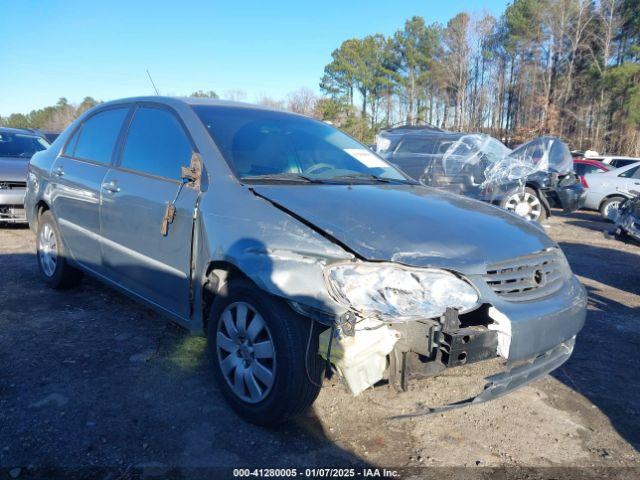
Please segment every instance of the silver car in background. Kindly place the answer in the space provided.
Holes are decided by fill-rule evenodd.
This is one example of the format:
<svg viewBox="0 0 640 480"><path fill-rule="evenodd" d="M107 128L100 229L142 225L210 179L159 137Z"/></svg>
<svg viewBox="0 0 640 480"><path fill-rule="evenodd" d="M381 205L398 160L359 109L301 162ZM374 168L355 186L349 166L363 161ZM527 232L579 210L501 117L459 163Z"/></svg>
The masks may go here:
<svg viewBox="0 0 640 480"><path fill-rule="evenodd" d="M554 370L569 358L586 315L586 295L557 244L540 227L489 204L419 185L362 145L330 125L303 116L257 106L204 99L142 97L104 103L80 116L46 151L33 156L30 166L26 211L32 229L37 235L37 260L44 282L55 288L71 287L83 271L138 299L192 331L207 336L212 371L231 406L251 422L274 425L304 411L319 394L324 366L334 369L354 396L384 379L402 392L413 374L427 376L476 362L495 360L501 368L474 397L446 408L492 399Z"/></svg>
<svg viewBox="0 0 640 480"><path fill-rule="evenodd" d="M26 184L29 159L36 153L45 149L50 145L44 138L28 130L17 129L0 127L0 223L27 223L23 205L24 198L26 191Z"/></svg>
<svg viewBox="0 0 640 480"><path fill-rule="evenodd" d="M636 162L604 173L588 174L584 176L584 180L587 186L587 194L584 208L599 211L602 217L606 220L613 221L616 217L618 208L623 201L634 196L630 191L634 191L640 190L640 162Z"/></svg>

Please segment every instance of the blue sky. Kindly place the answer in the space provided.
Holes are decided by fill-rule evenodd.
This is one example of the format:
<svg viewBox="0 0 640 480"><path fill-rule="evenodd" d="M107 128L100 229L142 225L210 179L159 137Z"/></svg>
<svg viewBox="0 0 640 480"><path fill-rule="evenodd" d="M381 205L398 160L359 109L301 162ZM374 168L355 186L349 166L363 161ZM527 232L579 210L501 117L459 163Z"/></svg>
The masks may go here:
<svg viewBox="0 0 640 480"><path fill-rule="evenodd" d="M332 51L345 39L380 32L388 35L401 28L405 20L414 15L423 16L427 22L445 22L460 11L480 14L486 11L498 16L507 4L506 0L467 1L455 0L387 1L371 0L326 0L322 1L278 0L221 2L213 0L174 0L170 1L124 0L93 1L59 0L8 0L0 3L0 115L28 111L55 103L62 95L75 104L89 95L102 100L154 93L145 72L148 67L162 95L186 95L197 90L213 90L220 94L236 89L245 91L250 102L264 95L282 99L290 91L304 86L318 92L318 82Z"/></svg>

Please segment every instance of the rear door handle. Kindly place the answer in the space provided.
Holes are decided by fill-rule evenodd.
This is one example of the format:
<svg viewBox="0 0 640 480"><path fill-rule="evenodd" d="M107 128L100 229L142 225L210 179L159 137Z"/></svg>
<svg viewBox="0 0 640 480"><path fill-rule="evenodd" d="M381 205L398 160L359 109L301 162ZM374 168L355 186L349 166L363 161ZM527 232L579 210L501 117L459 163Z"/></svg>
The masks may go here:
<svg viewBox="0 0 640 480"><path fill-rule="evenodd" d="M117 184L115 180L110 180L112 181L102 183L102 188L106 191L110 193L116 193L120 191L120 189L121 188L117 187Z"/></svg>
<svg viewBox="0 0 640 480"><path fill-rule="evenodd" d="M64 171L62 167L58 167L54 169L52 173L53 173L54 176L60 177L64 175Z"/></svg>

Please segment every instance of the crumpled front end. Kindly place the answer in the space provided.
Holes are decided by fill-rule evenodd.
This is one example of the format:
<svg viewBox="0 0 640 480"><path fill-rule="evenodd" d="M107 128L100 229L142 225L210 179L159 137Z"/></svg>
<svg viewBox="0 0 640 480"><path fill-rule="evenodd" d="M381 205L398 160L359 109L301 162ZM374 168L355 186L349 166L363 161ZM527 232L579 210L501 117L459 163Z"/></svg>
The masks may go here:
<svg viewBox="0 0 640 480"><path fill-rule="evenodd" d="M584 324L586 313L586 292L571 272L561 251L556 248L487 266L485 274L468 275L466 279L479 293L477 305L474 309L447 308L441 315L429 318L393 319L355 308L340 319L336 329L325 331L321 337L319 353L333 364L352 394L357 395L382 380L386 380L399 391L407 390L411 380L428 378L455 367L467 368L473 364L498 359L502 359L502 369L487 378L481 393L444 407L429 409L433 411L489 400L528 383L558 367L571 356L576 335Z"/></svg>

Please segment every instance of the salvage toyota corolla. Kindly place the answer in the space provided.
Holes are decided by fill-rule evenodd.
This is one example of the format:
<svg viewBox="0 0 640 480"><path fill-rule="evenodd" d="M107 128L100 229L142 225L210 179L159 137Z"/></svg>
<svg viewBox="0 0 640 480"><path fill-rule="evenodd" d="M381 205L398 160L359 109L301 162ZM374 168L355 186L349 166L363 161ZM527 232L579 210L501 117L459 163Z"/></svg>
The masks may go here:
<svg viewBox="0 0 640 480"><path fill-rule="evenodd" d="M207 335L214 374L226 399L242 416L255 423L274 424L298 414L313 403L321 386L323 371L337 373L354 396L382 380L403 391L414 374L435 375L449 368L495 359L505 370L487 378L483 391L455 406L491 399L555 369L569 358L585 318L586 296L558 246L539 227L491 205L417 184L366 148L330 125L299 115L248 105L211 100L150 97L120 100L102 104L80 116L46 151L36 154L30 163L26 209L31 228L37 235L37 262L45 282L55 289L73 286L83 271L140 300L188 328Z"/></svg>

